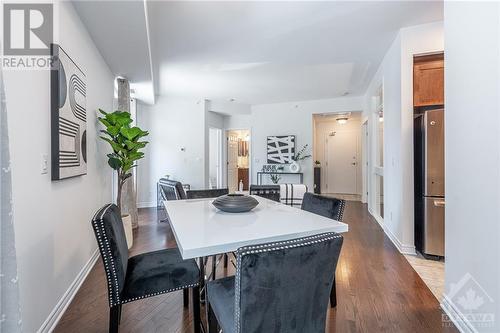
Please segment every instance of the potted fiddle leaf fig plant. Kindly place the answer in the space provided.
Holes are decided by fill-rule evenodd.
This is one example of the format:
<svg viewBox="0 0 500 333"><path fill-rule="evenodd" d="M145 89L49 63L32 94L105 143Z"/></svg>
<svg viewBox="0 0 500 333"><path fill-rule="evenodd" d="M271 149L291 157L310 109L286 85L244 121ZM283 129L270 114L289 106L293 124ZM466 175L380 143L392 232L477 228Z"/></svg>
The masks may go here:
<svg viewBox="0 0 500 333"><path fill-rule="evenodd" d="M101 109L98 110L103 116L98 118L99 122L104 125L105 129L100 131L103 135L99 137L110 144L112 149L112 153L107 154L108 160L108 165L117 172L117 195L116 202L121 214L122 202L122 190L125 183L132 175L132 169L137 166L136 162L144 157L144 153L140 150L145 148L148 142L141 139L147 136L149 133L136 126L131 126L133 121L129 112L117 111L108 113ZM133 241L131 219L129 215L122 215L122 219L125 229L128 247L132 246Z"/></svg>

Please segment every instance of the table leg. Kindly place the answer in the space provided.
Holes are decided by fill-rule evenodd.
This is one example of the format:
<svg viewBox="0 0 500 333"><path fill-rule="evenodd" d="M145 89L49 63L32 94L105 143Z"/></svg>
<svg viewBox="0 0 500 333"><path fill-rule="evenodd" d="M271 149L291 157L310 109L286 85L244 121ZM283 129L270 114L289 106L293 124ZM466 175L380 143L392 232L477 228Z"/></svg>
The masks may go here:
<svg viewBox="0 0 500 333"><path fill-rule="evenodd" d="M205 264L204 259L205 258L202 257L198 258L199 263L200 275L200 298L202 302L203 303L205 299L205 289L206 291L205 285L206 281L205 268Z"/></svg>

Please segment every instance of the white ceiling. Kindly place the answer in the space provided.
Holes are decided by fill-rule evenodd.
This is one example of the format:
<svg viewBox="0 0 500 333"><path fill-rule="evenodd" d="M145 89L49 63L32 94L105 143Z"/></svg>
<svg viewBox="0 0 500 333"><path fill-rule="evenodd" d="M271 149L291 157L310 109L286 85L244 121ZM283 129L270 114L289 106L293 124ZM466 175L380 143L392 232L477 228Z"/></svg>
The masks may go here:
<svg viewBox="0 0 500 333"><path fill-rule="evenodd" d="M364 93L369 82L398 31L402 27L443 20L443 2L414 1L356 2L184 2L146 1L147 11L137 8L144 2L78 2L75 6L108 64L115 73L125 75L133 82L141 82L152 78L156 94L176 94L216 100L227 100L233 98L240 103L257 104L338 97L344 94L359 95ZM147 38L149 29L150 51ZM126 13L122 6L130 9Z"/></svg>

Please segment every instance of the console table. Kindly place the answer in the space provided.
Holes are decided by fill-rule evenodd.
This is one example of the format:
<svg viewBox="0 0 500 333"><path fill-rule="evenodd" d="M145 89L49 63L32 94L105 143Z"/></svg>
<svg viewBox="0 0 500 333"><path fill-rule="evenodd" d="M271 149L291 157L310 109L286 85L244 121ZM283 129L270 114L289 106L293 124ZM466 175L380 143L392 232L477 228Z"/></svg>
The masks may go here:
<svg viewBox="0 0 500 333"><path fill-rule="evenodd" d="M258 172L257 173L257 185L262 185L262 176L265 175L277 174L282 175L295 175L299 176L300 182L301 185L303 182L303 173L299 172L300 173L285 172L275 171L277 172L273 172L265 171L267 172L260 171Z"/></svg>

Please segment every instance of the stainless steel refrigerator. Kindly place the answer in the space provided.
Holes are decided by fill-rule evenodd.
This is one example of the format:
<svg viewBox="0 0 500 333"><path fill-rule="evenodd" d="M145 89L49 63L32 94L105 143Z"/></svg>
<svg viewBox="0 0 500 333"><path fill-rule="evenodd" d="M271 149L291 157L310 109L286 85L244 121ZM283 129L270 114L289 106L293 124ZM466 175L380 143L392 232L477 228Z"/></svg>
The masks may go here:
<svg viewBox="0 0 500 333"><path fill-rule="evenodd" d="M444 151L444 109L434 109L425 111L415 116L414 125L415 201L415 244L418 251L425 257L429 259L437 259L444 257L445 203L445 181L444 166L445 162Z"/></svg>

